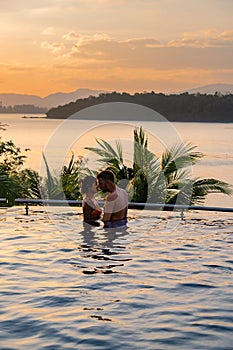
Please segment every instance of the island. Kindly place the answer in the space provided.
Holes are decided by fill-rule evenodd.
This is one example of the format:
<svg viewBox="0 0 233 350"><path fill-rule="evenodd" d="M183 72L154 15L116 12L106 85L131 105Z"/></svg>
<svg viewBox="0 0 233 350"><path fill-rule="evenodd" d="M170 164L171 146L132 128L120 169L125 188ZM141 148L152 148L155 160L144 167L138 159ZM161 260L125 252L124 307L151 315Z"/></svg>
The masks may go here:
<svg viewBox="0 0 233 350"><path fill-rule="evenodd" d="M107 93L102 93L97 96L90 96L86 98L79 99L74 102L69 103L65 105L49 109L47 113L47 118L56 119L65 119L77 112L85 108L103 103L116 102L125 102L138 104L152 109L161 114L170 121L179 122L190 122L233 123L233 94L222 94L218 92L214 94L203 94L199 93L191 94L187 92L179 94L173 94L167 95L163 93L157 93L153 92L147 92L131 94L125 92L121 93L117 92Z"/></svg>

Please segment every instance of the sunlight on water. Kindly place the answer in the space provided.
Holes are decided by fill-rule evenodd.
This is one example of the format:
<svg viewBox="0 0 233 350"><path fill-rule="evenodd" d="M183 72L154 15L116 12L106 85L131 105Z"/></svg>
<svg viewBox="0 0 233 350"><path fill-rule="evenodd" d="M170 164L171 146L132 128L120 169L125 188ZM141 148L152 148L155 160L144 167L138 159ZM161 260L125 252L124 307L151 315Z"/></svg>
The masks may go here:
<svg viewBox="0 0 233 350"><path fill-rule="evenodd" d="M80 209L75 209L76 213L72 215L68 213L66 208L57 208L52 217L40 207L31 207L29 216L24 215L23 206L0 210L1 253L0 349L9 349L135 349L232 349L233 337L233 279L232 240L233 219L231 214L187 213L183 222L177 213L161 213L130 211L128 229L105 232L101 227L84 230ZM173 230L168 228L168 221L175 219L178 223Z"/></svg>

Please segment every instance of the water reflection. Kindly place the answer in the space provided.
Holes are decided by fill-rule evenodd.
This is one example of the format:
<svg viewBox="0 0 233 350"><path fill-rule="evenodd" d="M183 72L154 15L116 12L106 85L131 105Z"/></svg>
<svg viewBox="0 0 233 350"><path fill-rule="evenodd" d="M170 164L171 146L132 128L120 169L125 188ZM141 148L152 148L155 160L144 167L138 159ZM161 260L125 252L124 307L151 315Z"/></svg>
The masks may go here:
<svg viewBox="0 0 233 350"><path fill-rule="evenodd" d="M79 235L82 236L83 242L83 246L89 247L90 248L95 246L96 245L95 232L95 226L89 225L89 224L84 222L83 225L83 231L80 232Z"/></svg>
<svg viewBox="0 0 233 350"><path fill-rule="evenodd" d="M118 272L112 269L123 265L124 266L123 262L127 261L132 260L129 256L129 252L126 251L126 244L124 244L124 239L126 239L129 233L127 227L118 228L114 229L105 229L97 227L84 223L83 226L83 230L79 234L82 238L82 243L79 244L79 248L83 254L84 253L82 257L88 259L88 268L86 265L82 272L85 274L108 273L116 273ZM93 261L95 261L95 266L90 269L90 265L93 265Z"/></svg>
<svg viewBox="0 0 233 350"><path fill-rule="evenodd" d="M233 219L227 214L222 214L220 220L216 214L191 213L187 214L185 223L179 226L179 230L168 233L165 231L166 221L147 217L130 219L127 230L104 230L100 227L91 227L85 230L79 217L64 215L57 215L57 226L50 222L47 216L38 212L28 217L21 215L10 209L6 218L7 222L0 221L1 241L0 278L1 286L0 349L24 350L61 349L156 349L166 350L183 349L232 350L232 299L232 273L233 269L232 246Z"/></svg>

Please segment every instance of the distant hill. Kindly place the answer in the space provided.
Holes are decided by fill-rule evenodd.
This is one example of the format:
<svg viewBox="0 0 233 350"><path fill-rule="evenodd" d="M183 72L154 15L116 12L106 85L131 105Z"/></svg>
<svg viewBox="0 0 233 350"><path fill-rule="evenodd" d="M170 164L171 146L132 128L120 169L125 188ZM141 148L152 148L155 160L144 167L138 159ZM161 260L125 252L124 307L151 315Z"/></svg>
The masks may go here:
<svg viewBox="0 0 233 350"><path fill-rule="evenodd" d="M166 95L162 93L157 93L153 92L147 93L135 93L133 96L128 93L121 93L113 92L106 94L102 94L96 97L90 97L78 100L68 104L51 109L46 113L48 118L57 119L64 119L69 117L80 111L83 111L82 117L85 119L95 119L97 116L88 111L88 107L96 106L100 104L105 105L114 102L120 102L136 104L147 107L161 114L170 121L187 122L224 122L233 123L233 94L189 94L188 92L177 94ZM124 113L116 116L112 110L107 109L107 114L103 114L98 115L98 119L105 120L125 120L126 117ZM154 120L154 116L149 115L149 116L142 114L139 119L144 118L144 120ZM130 117L137 118L134 115Z"/></svg>
<svg viewBox="0 0 233 350"><path fill-rule="evenodd" d="M210 84L208 85L207 85L183 91L179 93L182 93L187 92L191 94L199 93L204 94L215 94L217 91L217 93L226 94L233 94L233 84Z"/></svg>
<svg viewBox="0 0 233 350"><path fill-rule="evenodd" d="M80 99L88 98L89 96L93 96L97 97L102 93L111 93L111 91L96 90L81 88L74 91L68 93L60 92L54 93L47 96L43 98L39 96L35 95L31 95L10 93L0 93L0 105L4 106L27 105L32 105L49 109L55 107L55 108L61 105L65 105ZM191 94L201 93L202 94L214 94L217 92L223 94L233 94L233 84L212 84L182 91L176 93L179 94L187 92Z"/></svg>
<svg viewBox="0 0 233 350"><path fill-rule="evenodd" d="M68 93L64 93L60 92L48 95L48 96L43 99L43 103L47 106L45 107L51 106L56 107L54 106L63 105L72 102L73 102L79 99L86 98L90 96L97 96L101 93L106 93L107 91L100 90L82 89L76 89L78 90Z"/></svg>
<svg viewBox="0 0 233 350"><path fill-rule="evenodd" d="M43 98L36 95L17 94L5 93L0 94L0 100L3 106L9 106L29 104L35 106L48 108L55 107L76 101L78 99L89 97L90 95L97 96L101 93L106 93L107 91L98 90L84 89L76 89L78 90L68 93L59 92L57 93L51 94Z"/></svg>

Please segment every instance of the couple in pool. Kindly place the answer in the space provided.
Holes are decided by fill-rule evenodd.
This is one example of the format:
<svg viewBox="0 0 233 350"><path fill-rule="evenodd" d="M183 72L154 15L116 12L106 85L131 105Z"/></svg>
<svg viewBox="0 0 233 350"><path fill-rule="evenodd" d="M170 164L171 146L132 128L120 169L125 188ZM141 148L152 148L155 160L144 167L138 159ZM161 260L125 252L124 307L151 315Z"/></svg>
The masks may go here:
<svg viewBox="0 0 233 350"><path fill-rule="evenodd" d="M119 187L115 184L114 175L111 171L106 170L99 173L96 178L92 176L87 176L83 179L82 184L82 193L84 197L82 206L83 208L84 223L96 226L100 226L99 220L101 219L104 224L104 228L114 228L119 227L126 226L127 222L128 198L127 192L123 189ZM105 199L103 213L101 209L95 196L98 187L103 193L109 192Z"/></svg>

